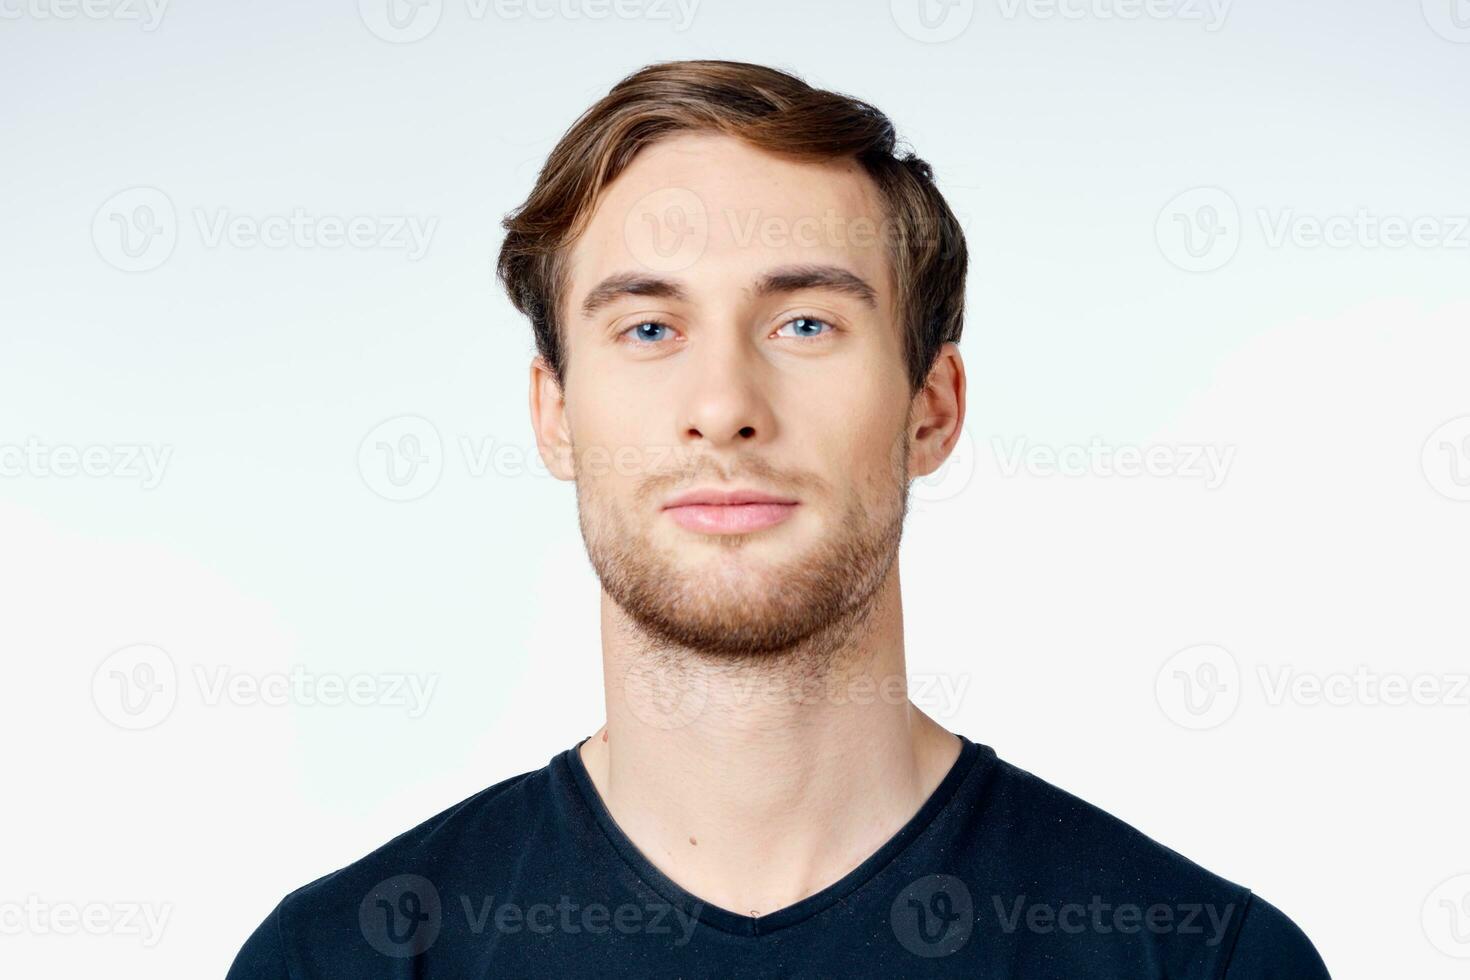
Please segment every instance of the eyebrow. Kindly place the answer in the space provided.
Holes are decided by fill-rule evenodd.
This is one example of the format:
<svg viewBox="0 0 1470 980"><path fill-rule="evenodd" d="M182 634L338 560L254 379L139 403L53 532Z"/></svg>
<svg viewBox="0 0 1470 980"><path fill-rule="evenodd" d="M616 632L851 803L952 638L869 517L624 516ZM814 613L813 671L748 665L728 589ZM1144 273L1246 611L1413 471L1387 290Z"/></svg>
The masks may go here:
<svg viewBox="0 0 1470 980"><path fill-rule="evenodd" d="M831 265L795 265L776 268L762 275L751 292L758 297L809 289L825 289L854 296L871 308L877 308L877 294L873 287L863 279L846 269ZM689 294L680 280L653 275L626 272L609 275L588 292L581 305L583 318L590 318L601 308L624 296L649 296L687 302Z"/></svg>

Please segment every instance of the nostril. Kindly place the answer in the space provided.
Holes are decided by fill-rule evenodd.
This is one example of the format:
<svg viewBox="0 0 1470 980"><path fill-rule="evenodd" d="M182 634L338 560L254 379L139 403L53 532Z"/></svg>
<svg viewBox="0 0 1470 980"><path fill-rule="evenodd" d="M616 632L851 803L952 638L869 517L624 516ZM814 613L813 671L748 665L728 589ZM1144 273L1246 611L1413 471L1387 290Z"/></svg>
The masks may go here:
<svg viewBox="0 0 1470 980"><path fill-rule="evenodd" d="M756 434L752 426L744 426L739 431L739 435L745 438L749 438Z"/></svg>

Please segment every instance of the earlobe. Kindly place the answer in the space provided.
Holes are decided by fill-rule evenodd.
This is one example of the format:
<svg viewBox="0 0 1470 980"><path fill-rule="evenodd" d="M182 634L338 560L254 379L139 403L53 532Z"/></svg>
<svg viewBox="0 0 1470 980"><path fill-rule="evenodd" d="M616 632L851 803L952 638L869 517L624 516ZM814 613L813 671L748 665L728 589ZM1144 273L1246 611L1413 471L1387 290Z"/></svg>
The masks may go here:
<svg viewBox="0 0 1470 980"><path fill-rule="evenodd" d="M538 355L531 361L529 401L533 428L540 457L551 475L560 480L571 481L575 475L571 460L572 448L569 426L566 417L564 393L550 366L542 356Z"/></svg>
<svg viewBox="0 0 1470 980"><path fill-rule="evenodd" d="M963 363L956 344L949 342L942 346L928 375L924 388L915 395L910 412L910 434L911 446L910 473L914 476L925 476L937 470L950 455L958 441L964 421L966 396L966 381Z"/></svg>

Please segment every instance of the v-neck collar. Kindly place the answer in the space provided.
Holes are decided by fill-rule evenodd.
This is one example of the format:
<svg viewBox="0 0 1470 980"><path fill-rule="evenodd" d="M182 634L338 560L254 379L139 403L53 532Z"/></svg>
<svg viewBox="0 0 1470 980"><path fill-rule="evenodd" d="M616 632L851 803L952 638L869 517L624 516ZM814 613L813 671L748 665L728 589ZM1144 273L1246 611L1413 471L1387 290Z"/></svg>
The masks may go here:
<svg viewBox="0 0 1470 980"><path fill-rule="evenodd" d="M951 801L982 755L982 746L956 733L962 745L958 756L948 772L917 812L893 835L858 866L832 884L803 899L768 914L756 916L734 912L704 901L680 886L652 864L620 828L605 805L581 759L579 750L586 738L559 755L557 762L568 770L582 802L601 829L607 841L633 872L663 899L683 911L686 916L736 936L760 937L804 921L857 891L899 855Z"/></svg>

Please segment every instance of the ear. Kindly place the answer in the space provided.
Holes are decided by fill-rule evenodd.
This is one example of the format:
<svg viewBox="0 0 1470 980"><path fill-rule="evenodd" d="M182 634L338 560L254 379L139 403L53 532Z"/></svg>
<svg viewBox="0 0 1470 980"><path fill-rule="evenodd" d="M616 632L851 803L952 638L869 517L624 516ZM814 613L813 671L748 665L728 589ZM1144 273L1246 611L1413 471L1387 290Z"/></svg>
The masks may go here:
<svg viewBox="0 0 1470 980"><path fill-rule="evenodd" d="M948 341L942 346L930 371L924 388L913 396L909 414L909 433L910 441L909 472L912 477L925 476L936 471L950 455L961 434L966 404L966 378L963 362L956 344Z"/></svg>
<svg viewBox="0 0 1470 980"><path fill-rule="evenodd" d="M549 472L558 479L567 481L574 480L571 432L566 416L564 394L550 366L542 356L536 355L531 362L529 400L532 423L539 453Z"/></svg>

